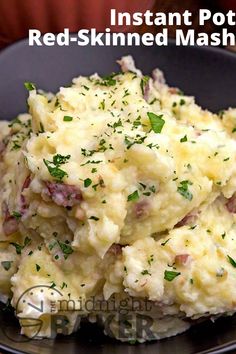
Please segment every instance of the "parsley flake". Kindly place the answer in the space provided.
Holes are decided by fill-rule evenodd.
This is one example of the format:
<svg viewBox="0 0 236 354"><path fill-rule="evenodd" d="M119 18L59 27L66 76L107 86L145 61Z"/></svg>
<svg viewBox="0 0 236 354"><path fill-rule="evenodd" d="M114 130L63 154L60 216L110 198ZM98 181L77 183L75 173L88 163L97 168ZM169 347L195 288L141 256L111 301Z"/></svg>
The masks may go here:
<svg viewBox="0 0 236 354"><path fill-rule="evenodd" d="M228 255L227 256L228 260L231 265L235 268L236 268L236 262L233 258Z"/></svg>
<svg viewBox="0 0 236 354"><path fill-rule="evenodd" d="M2 261L1 264L3 268L7 271L10 269L13 261Z"/></svg>
<svg viewBox="0 0 236 354"><path fill-rule="evenodd" d="M22 214L16 211L13 211L12 214L13 217L18 220L20 219L22 215L20 215Z"/></svg>
<svg viewBox="0 0 236 354"><path fill-rule="evenodd" d="M137 201L139 198L139 194L137 190L135 191L129 195L128 194L127 201Z"/></svg>
<svg viewBox="0 0 236 354"><path fill-rule="evenodd" d="M148 77L150 76L143 76L143 78L141 80L140 85L142 94L144 95L144 90L145 86L148 82L150 78Z"/></svg>
<svg viewBox="0 0 236 354"><path fill-rule="evenodd" d="M73 119L73 117L65 115L63 119L63 121L68 122L72 121Z"/></svg>
<svg viewBox="0 0 236 354"><path fill-rule="evenodd" d="M187 135L186 135L180 139L181 144L182 143L187 141Z"/></svg>
<svg viewBox="0 0 236 354"><path fill-rule="evenodd" d="M188 190L188 186L193 184L191 183L193 182L191 182L187 180L183 180L185 181L181 181L179 187L177 188L178 194L179 192L182 196L190 201L192 200L193 196L193 194Z"/></svg>
<svg viewBox="0 0 236 354"><path fill-rule="evenodd" d="M98 221L99 219L99 218L95 216L92 216L88 218L91 220Z"/></svg>
<svg viewBox="0 0 236 354"><path fill-rule="evenodd" d="M164 279L168 281L172 281L173 280L182 273L174 271L169 271L165 270L164 275Z"/></svg>
<svg viewBox="0 0 236 354"><path fill-rule="evenodd" d="M156 133L161 133L163 127L165 123L165 121L166 120L162 119L163 115L156 115L155 113L149 112L147 114L151 124L152 130Z"/></svg>
<svg viewBox="0 0 236 354"><path fill-rule="evenodd" d="M65 242L58 241L58 243L64 255L64 258L67 259L69 255L73 253L73 249L72 248L68 243L63 243Z"/></svg>
<svg viewBox="0 0 236 354"><path fill-rule="evenodd" d="M84 180L84 186L85 188L89 187L92 183L92 180L89 178L88 178Z"/></svg>
<svg viewBox="0 0 236 354"><path fill-rule="evenodd" d="M31 82L25 82L24 84L25 88L29 91L35 90L36 88L35 84Z"/></svg>
<svg viewBox="0 0 236 354"><path fill-rule="evenodd" d="M146 269L142 271L141 274L144 275L150 275L151 277L151 273Z"/></svg>

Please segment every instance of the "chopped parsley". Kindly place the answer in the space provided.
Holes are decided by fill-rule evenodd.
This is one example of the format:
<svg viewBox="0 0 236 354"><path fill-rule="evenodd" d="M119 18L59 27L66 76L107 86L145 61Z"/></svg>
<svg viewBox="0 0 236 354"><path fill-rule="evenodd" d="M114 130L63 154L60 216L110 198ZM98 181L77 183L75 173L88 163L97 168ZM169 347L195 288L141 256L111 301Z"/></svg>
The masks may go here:
<svg viewBox="0 0 236 354"><path fill-rule="evenodd" d="M16 211L13 211L12 214L13 217L18 220L20 219L22 215L20 215L22 214Z"/></svg>
<svg viewBox="0 0 236 354"><path fill-rule="evenodd" d="M51 283L50 289L51 287L52 289L56 287L56 285L54 281L51 281L52 285Z"/></svg>
<svg viewBox="0 0 236 354"><path fill-rule="evenodd" d="M53 160L52 162L45 159L43 159L43 161L47 168L51 176L55 178L56 180L61 182L64 177L69 175L66 173L68 172L63 171L59 166L66 163L69 160L70 156L70 155L65 156L58 154L53 156Z"/></svg>
<svg viewBox="0 0 236 354"><path fill-rule="evenodd" d="M140 85L142 94L144 95L144 90L145 86L148 82L150 78L148 77L150 76L143 76L143 78L141 80Z"/></svg>
<svg viewBox="0 0 236 354"><path fill-rule="evenodd" d="M235 268L236 268L236 262L233 258L228 255L227 256L228 260L231 265Z"/></svg>
<svg viewBox="0 0 236 354"><path fill-rule="evenodd" d="M38 272L41 268L37 263L36 266L36 271Z"/></svg>
<svg viewBox="0 0 236 354"><path fill-rule="evenodd" d="M3 268L7 271L10 269L13 261L2 261L1 264Z"/></svg>
<svg viewBox="0 0 236 354"><path fill-rule="evenodd" d="M65 176L69 176L68 175L65 171L62 170L57 166L54 167L50 165L51 163L50 161L43 159L44 163L46 166L51 176L55 178L56 180L61 181L62 181L62 180Z"/></svg>
<svg viewBox="0 0 236 354"><path fill-rule="evenodd" d="M60 106L60 103L58 98L57 97L54 105L56 107Z"/></svg>
<svg viewBox="0 0 236 354"><path fill-rule="evenodd" d="M70 245L70 244L59 241L58 242L58 243L64 255L64 258L67 259L69 255L73 253L73 249L72 248Z"/></svg>
<svg viewBox="0 0 236 354"><path fill-rule="evenodd" d="M89 178L88 178L84 180L84 186L85 188L89 187L92 183L92 180Z"/></svg>
<svg viewBox="0 0 236 354"><path fill-rule="evenodd" d="M118 74L114 73L110 74L112 75L105 76L100 79L102 80L98 80L97 79L96 84L109 87L110 86L115 86L116 84L116 80L113 78Z"/></svg>
<svg viewBox="0 0 236 354"><path fill-rule="evenodd" d="M155 102L159 100L156 98L154 98L149 104L151 105L155 103Z"/></svg>
<svg viewBox="0 0 236 354"><path fill-rule="evenodd" d="M45 131L44 127L42 122L40 122L39 126L40 124L40 128L39 133L44 133Z"/></svg>
<svg viewBox="0 0 236 354"><path fill-rule="evenodd" d="M182 143L187 141L187 135L184 136L184 137L180 139L181 144Z"/></svg>
<svg viewBox="0 0 236 354"><path fill-rule="evenodd" d="M99 218L95 216L92 216L88 218L95 221L97 221L99 220Z"/></svg>
<svg viewBox="0 0 236 354"><path fill-rule="evenodd" d="M66 288L67 288L67 284L64 282L63 281L61 288L61 289Z"/></svg>
<svg viewBox="0 0 236 354"><path fill-rule="evenodd" d="M134 144L142 144L147 137L148 136L142 136L138 134L137 134L135 138L131 137L125 136L124 143L126 144L127 148L128 151Z"/></svg>
<svg viewBox="0 0 236 354"><path fill-rule="evenodd" d="M135 191L129 195L128 194L127 201L137 201L139 198L139 194L137 190Z"/></svg>
<svg viewBox="0 0 236 354"><path fill-rule="evenodd" d="M151 277L151 273L146 269L142 271L141 274L144 275L150 275Z"/></svg>
<svg viewBox="0 0 236 354"><path fill-rule="evenodd" d="M220 110L218 113L219 117L222 118L224 117L222 116L226 113L225 112L224 110Z"/></svg>
<svg viewBox="0 0 236 354"><path fill-rule="evenodd" d="M169 271L165 270L164 275L164 279L168 281L172 281L173 280L182 273L174 271Z"/></svg>
<svg viewBox="0 0 236 354"><path fill-rule="evenodd" d="M164 246L169 242L170 238L168 239L162 243L161 242L161 246Z"/></svg>
<svg viewBox="0 0 236 354"><path fill-rule="evenodd" d="M154 260L154 255L153 254L151 255L150 256L147 261L150 266Z"/></svg>
<svg viewBox="0 0 236 354"><path fill-rule="evenodd" d="M22 245L18 244L14 242L9 243L14 246L17 254L21 254L21 252L24 248L25 247L31 242L31 239L27 237L26 237L24 241L24 244Z"/></svg>
<svg viewBox="0 0 236 354"><path fill-rule="evenodd" d="M156 133L161 133L163 127L165 123L165 121L166 120L162 119L163 115L156 115L155 113L149 112L147 114L151 124L152 130Z"/></svg>
<svg viewBox="0 0 236 354"><path fill-rule="evenodd" d="M22 122L21 121L18 117L16 118L15 119L11 121L12 122L8 124L8 127L12 127L15 123L16 124L22 125Z"/></svg>
<svg viewBox="0 0 236 354"><path fill-rule="evenodd" d="M84 166L91 163L92 164L97 164L103 162L103 160L96 160L98 161L93 160L89 160L84 163L79 166Z"/></svg>
<svg viewBox="0 0 236 354"><path fill-rule="evenodd" d="M100 102L99 106L99 109L104 110L105 110L105 99L104 99Z"/></svg>
<svg viewBox="0 0 236 354"><path fill-rule="evenodd" d="M53 164L57 166L62 165L60 164L65 164L70 158L72 156L68 155L64 156L59 154L57 154L53 156Z"/></svg>
<svg viewBox="0 0 236 354"><path fill-rule="evenodd" d="M177 189L178 193L180 193L182 196L190 201L192 200L193 196L193 195L188 189L189 185L193 185L191 184L193 183L187 180L183 180L185 181L181 181L180 184Z"/></svg>
<svg viewBox="0 0 236 354"><path fill-rule="evenodd" d="M35 90L36 88L35 84L31 82L25 82L24 84L25 88L29 91Z"/></svg>
<svg viewBox="0 0 236 354"><path fill-rule="evenodd" d="M183 99L181 99L179 103L181 105L179 106L185 105L186 101Z"/></svg>
<svg viewBox="0 0 236 354"><path fill-rule="evenodd" d="M65 115L63 119L63 121L69 122L73 120L73 117Z"/></svg>

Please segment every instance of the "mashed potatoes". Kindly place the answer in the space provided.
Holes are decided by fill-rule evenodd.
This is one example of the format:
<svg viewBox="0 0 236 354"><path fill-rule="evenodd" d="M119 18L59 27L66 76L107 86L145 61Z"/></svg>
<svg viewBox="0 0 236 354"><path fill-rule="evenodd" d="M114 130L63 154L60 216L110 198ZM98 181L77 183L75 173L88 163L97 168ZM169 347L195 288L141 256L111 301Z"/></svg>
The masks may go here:
<svg viewBox="0 0 236 354"><path fill-rule="evenodd" d="M236 197L236 145L234 137L236 133L236 109L231 109L218 115L202 110L191 97L185 96L178 89L167 86L161 72L154 69L152 77L144 76L135 67L131 57L124 57L119 62L123 72L105 77L93 76L76 78L70 87L64 87L53 97L38 92L32 83L26 83L29 93L29 114L20 115L10 123L1 121L1 219L0 278L1 300L6 302L9 297L22 326L22 334L34 336L35 328L24 324L25 320L39 319L42 323L36 334L38 338L52 336L52 319L59 314L67 318L67 335L77 330L82 318L102 324L107 334L122 340L151 340L171 336L186 330L195 319L235 313L236 307ZM138 315L149 320L149 326L140 332L137 324ZM97 311L94 305L96 301L107 306ZM86 306L93 298L93 307Z"/></svg>

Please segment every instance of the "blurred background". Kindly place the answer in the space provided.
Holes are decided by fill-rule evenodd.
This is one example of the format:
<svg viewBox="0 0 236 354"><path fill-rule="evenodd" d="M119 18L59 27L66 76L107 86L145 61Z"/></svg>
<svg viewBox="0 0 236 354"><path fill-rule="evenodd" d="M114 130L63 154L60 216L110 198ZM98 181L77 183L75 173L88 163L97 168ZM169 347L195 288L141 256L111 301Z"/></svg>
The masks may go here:
<svg viewBox="0 0 236 354"><path fill-rule="evenodd" d="M94 27L99 31L103 31L106 27L110 27L110 9L116 7L117 11L138 12L143 12L149 9L155 12L183 12L187 9L195 14L193 28L198 32L202 32L203 28L198 26L198 18L197 16L199 8L209 8L214 12L231 10L236 11L236 0L144 0L0 0L0 49L1 49L20 39L28 37L28 29L38 29L43 33L48 32L52 32L56 33L60 32L65 28L69 28L71 32L76 32L82 28L89 28ZM146 31L156 33L158 31L157 27L148 27L142 26L139 28L135 26L135 30L142 33ZM204 28L204 32L210 33L220 31L220 28L215 26L209 22ZM124 28L118 28L112 27L112 31L131 31L134 29L128 27ZM172 38L176 28L172 27L168 29ZM182 27L183 31L186 28Z"/></svg>

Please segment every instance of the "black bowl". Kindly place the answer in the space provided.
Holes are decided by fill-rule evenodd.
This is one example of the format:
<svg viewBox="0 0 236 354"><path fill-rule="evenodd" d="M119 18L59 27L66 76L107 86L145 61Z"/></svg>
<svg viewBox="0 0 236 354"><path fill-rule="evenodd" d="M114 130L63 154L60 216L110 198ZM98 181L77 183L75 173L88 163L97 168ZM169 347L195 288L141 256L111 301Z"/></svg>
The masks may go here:
<svg viewBox="0 0 236 354"><path fill-rule="evenodd" d="M163 70L169 84L180 88L186 93L195 96L197 102L202 106L215 112L230 106L236 106L236 55L227 51L213 48L185 47L176 47L172 41L168 47L78 47L74 42L68 47L45 47L29 47L26 40L15 44L0 53L0 119L10 119L15 117L18 113L26 111L26 93L24 87L24 81L34 82L38 87L48 91L57 91L58 87L70 83L71 79L79 74L86 75L94 73L105 74L119 70L115 61L123 55L130 54L134 57L138 67L148 74L153 68L158 67ZM75 354L121 354L125 353L134 354L166 354L221 353L231 350L236 351L236 316L218 319L215 323L208 321L194 326L187 332L178 336L147 344L133 345L120 343L104 336L101 330L92 325L85 325L76 333L67 337L60 336L55 340L33 340L25 341L19 334L19 326L12 313L8 311L0 311L0 350L14 353Z"/></svg>

